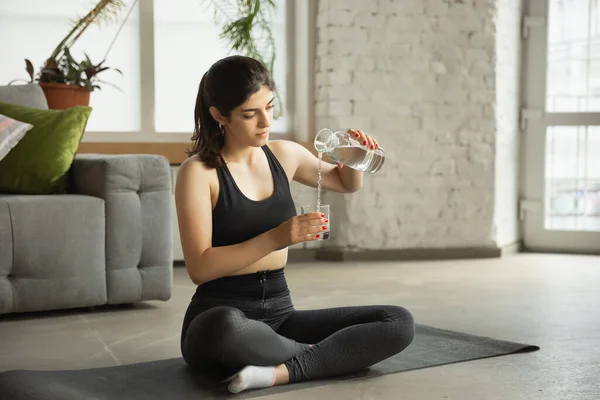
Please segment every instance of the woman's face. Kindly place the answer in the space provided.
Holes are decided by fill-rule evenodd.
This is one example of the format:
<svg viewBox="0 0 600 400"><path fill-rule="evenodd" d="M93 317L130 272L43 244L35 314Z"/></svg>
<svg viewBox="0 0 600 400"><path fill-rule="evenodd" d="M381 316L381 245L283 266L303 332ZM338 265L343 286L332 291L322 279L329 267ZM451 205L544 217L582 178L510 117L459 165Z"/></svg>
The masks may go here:
<svg viewBox="0 0 600 400"><path fill-rule="evenodd" d="M260 90L249 97L247 101L232 111L229 119L224 126L226 134L237 142L251 146L259 147L265 144L268 140L273 117L274 103L274 97L273 93L267 86L263 86Z"/></svg>

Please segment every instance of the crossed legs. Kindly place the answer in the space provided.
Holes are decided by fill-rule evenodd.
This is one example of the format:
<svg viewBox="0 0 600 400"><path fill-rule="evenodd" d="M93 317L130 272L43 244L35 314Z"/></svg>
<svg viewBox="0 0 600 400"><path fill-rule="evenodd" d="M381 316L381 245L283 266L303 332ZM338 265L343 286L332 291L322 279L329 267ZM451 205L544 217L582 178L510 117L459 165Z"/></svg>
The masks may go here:
<svg viewBox="0 0 600 400"><path fill-rule="evenodd" d="M276 331L265 323L247 318L242 311L232 307L222 306L212 308L201 313L192 320L182 341L183 358L191 365L224 377L240 371L229 390L237 391L249 388L264 387L279 383L295 382L344 374L364 369L402 351L412 342L414 335L414 322L411 314L401 306L372 306L343 307L315 310L293 311ZM255 381L239 386L242 379ZM278 380L277 373L288 375Z"/></svg>
<svg viewBox="0 0 600 400"><path fill-rule="evenodd" d="M365 306L330 308L317 310L295 311L278 330L279 335L304 343L315 343L312 347L294 356L285 362L290 375L290 382L295 382L344 374L357 371L369 367L402 351L412 342L414 335L414 322L411 314L402 307L381 305L383 306Z"/></svg>

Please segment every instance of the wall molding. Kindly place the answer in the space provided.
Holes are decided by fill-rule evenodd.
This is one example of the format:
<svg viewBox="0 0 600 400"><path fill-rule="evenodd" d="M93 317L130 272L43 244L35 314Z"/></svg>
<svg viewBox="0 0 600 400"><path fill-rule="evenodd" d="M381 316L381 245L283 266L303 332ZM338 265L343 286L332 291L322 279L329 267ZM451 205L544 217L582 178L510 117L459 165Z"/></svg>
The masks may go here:
<svg viewBox="0 0 600 400"><path fill-rule="evenodd" d="M191 147L191 142L83 142L79 144L78 153L87 154L91 153L110 154L157 154L166 157L171 165L180 165L187 157L186 150ZM311 141L298 142L316 155L316 151Z"/></svg>
<svg viewBox="0 0 600 400"><path fill-rule="evenodd" d="M499 248L447 248L391 249L367 250L353 250L329 248L325 249L290 249L288 258L289 262L332 261L336 262L353 261L414 261L437 260L477 259L494 258L501 258L504 252Z"/></svg>

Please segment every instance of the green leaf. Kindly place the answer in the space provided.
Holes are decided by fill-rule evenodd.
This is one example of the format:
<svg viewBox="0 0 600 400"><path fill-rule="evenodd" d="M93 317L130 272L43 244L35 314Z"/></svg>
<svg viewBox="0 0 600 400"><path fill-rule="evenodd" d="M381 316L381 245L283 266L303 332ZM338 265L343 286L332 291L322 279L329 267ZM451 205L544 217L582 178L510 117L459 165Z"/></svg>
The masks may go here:
<svg viewBox="0 0 600 400"><path fill-rule="evenodd" d="M238 7L233 0L203 0L203 4L207 4L207 9L211 4L213 8L213 18L218 25L224 22L228 23L235 20L238 9Z"/></svg>
<svg viewBox="0 0 600 400"><path fill-rule="evenodd" d="M61 71L58 71L50 69L43 69L42 72L43 74L48 75L60 77L64 76L59 72Z"/></svg>
<svg viewBox="0 0 600 400"><path fill-rule="evenodd" d="M32 83L34 79L33 74L34 76L34 69L33 65L30 60L26 59L25 60L26 66L26 70L29 75L31 79L31 81Z"/></svg>
<svg viewBox="0 0 600 400"><path fill-rule="evenodd" d="M275 41L271 29L271 21L274 10L277 6L274 0L237 0L237 9L234 14L231 10L231 0L212 0L211 3L215 10L214 21L222 27L218 38L226 42L231 51L237 52L257 59L264 63L273 75L275 57ZM222 23L222 16L226 16L226 22Z"/></svg>
<svg viewBox="0 0 600 400"><path fill-rule="evenodd" d="M120 91L121 92L123 92L122 89L115 85L111 83L107 82L103 80L97 79L97 82L99 82L112 87Z"/></svg>

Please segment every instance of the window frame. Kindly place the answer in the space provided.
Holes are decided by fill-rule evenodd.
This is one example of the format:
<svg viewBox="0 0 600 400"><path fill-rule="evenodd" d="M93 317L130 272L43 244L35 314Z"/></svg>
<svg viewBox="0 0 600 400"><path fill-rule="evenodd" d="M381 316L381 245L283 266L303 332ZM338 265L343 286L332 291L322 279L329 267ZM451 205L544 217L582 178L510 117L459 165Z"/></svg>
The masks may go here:
<svg viewBox="0 0 600 400"><path fill-rule="evenodd" d="M556 127L600 126L600 111L577 111L571 112L547 111L547 93L549 16L550 0L524 0L522 36L523 37L522 84L520 125L521 133L520 197L519 201L520 209L521 235L524 249L530 251L576 253L581 254L600 254L600 250L597 245L600 241L600 231L571 230L546 228L545 224L546 210L549 206L546 196L546 144L547 128Z"/></svg>
<svg viewBox="0 0 600 400"><path fill-rule="evenodd" d="M288 52L287 57L288 74L286 84L287 94L286 103L290 119L290 131L283 133L273 133L272 139L284 139L305 142L312 138L314 129L313 93L314 81L315 37L317 0L286 0L286 24ZM154 1L139 1L140 72L141 87L140 96L140 131L135 132L103 131L86 131L81 143L111 143L128 142L138 143L153 142L188 143L193 132L157 132L155 125L155 69L154 58L155 54L154 31Z"/></svg>

